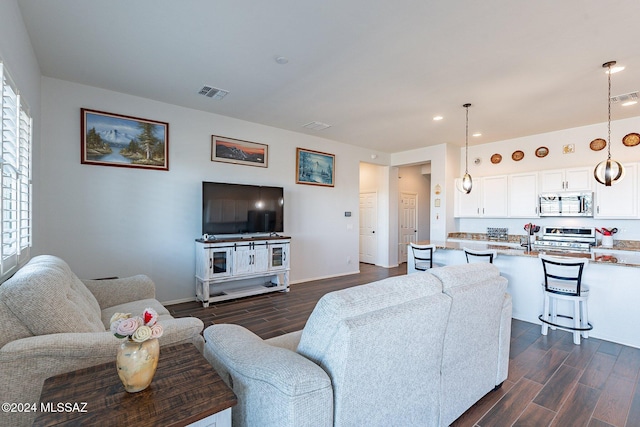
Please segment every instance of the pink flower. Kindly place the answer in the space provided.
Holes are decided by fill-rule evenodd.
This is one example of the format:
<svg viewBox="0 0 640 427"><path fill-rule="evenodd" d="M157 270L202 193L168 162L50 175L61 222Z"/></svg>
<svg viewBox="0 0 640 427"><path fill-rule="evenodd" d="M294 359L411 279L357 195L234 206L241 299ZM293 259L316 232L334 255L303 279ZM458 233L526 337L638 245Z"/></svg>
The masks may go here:
<svg viewBox="0 0 640 427"><path fill-rule="evenodd" d="M142 316L143 321L145 326L152 326L156 324L158 316L157 312L154 309L150 308L146 308L143 313Z"/></svg>
<svg viewBox="0 0 640 427"><path fill-rule="evenodd" d="M122 320L117 326L116 334L122 336L129 336L133 334L139 326L138 319L136 318L127 318Z"/></svg>
<svg viewBox="0 0 640 427"><path fill-rule="evenodd" d="M155 325L151 326L151 338L160 338L163 334L163 328L160 324L156 323Z"/></svg>

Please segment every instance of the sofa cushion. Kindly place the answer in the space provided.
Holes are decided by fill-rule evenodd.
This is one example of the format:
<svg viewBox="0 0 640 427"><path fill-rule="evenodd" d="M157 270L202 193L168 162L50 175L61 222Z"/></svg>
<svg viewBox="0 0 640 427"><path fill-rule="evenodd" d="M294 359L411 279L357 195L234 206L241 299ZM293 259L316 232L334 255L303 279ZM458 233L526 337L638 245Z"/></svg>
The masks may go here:
<svg viewBox="0 0 640 427"><path fill-rule="evenodd" d="M110 329L110 320L114 313L129 313L133 316L141 315L146 308L152 308L157 312L159 321L173 318L168 310L158 301L154 299L145 299L121 304L104 309L101 314L103 324L106 329Z"/></svg>
<svg viewBox="0 0 640 427"><path fill-rule="evenodd" d="M3 289L2 295L4 304L23 324L34 335L40 335L69 332L101 332L105 331L100 315L100 308L96 299L78 277L72 272L67 264L59 258L49 255L37 256L16 272L14 276L1 285Z"/></svg>

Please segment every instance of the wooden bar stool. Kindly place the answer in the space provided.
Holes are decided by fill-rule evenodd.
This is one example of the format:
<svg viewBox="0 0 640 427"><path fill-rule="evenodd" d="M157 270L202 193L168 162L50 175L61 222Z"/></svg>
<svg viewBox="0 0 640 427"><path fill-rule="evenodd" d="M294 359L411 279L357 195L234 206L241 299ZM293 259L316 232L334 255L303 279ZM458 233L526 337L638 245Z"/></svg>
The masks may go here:
<svg viewBox="0 0 640 427"><path fill-rule="evenodd" d="M579 346L581 337L588 338L588 333L593 327L588 321L588 310L587 303L589 292L588 287L582 283L582 274L584 269L588 264L588 258L576 258L556 257L540 254L544 273L543 291L544 295L543 314L538 317L542 323L542 334L547 336L548 328L565 330L573 333L573 343ZM557 314L557 303L562 300L571 302L573 307L572 316ZM562 319L570 319L568 321Z"/></svg>
<svg viewBox="0 0 640 427"><path fill-rule="evenodd" d="M466 257L467 263L480 262L484 262L493 263L493 261L497 256L497 250L474 250L467 248L463 248Z"/></svg>

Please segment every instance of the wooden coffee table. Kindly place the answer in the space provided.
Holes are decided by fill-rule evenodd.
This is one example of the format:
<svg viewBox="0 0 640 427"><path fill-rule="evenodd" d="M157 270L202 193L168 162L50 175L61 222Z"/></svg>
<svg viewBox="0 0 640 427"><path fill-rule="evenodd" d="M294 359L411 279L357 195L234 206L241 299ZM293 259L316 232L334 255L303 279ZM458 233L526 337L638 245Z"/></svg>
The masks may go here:
<svg viewBox="0 0 640 427"><path fill-rule="evenodd" d="M206 423L215 420L218 426L231 426L231 407L237 403L237 397L193 344L182 344L161 348L157 371L151 384L147 389L137 393L129 393L125 391L116 370L114 349L114 361L49 378L45 382L40 400L39 415L35 421L34 426L65 425L136 426L183 426L200 421Z"/></svg>

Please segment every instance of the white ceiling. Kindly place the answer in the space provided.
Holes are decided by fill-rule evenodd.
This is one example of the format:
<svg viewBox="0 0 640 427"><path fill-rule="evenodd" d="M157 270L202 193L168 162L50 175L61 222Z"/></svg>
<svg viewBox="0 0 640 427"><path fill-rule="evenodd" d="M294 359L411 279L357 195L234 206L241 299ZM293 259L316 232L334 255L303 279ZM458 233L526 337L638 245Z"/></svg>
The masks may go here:
<svg viewBox="0 0 640 427"><path fill-rule="evenodd" d="M547 0L525 1L501 0L314 0L18 0L41 70L44 75L357 145L383 152L397 152L439 143L465 144L465 103L470 101L470 133L481 131L482 137L469 139L472 145L602 122L607 119L607 79L600 64L614 59L627 70L612 76L612 96L640 90L640 0ZM197 93L206 84L231 92L222 100L213 100ZM632 107L613 106L613 120L640 115L640 104ZM323 131L306 130L301 126L314 120L332 125ZM290 60L285 66L274 61L280 55ZM444 115L443 121L433 122L434 115Z"/></svg>

